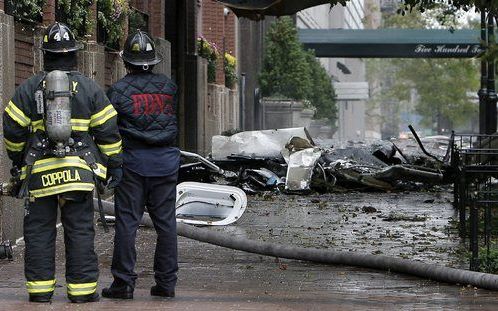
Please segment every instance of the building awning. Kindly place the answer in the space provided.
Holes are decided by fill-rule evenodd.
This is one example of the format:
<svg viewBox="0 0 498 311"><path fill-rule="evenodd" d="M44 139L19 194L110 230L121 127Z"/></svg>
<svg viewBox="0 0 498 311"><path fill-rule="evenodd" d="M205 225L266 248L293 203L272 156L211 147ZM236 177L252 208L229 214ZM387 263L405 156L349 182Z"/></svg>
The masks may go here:
<svg viewBox="0 0 498 311"><path fill-rule="evenodd" d="M339 29L299 29L299 37L306 49L314 49L317 57L338 57L361 58L465 58L474 57L482 52L480 44L480 34L478 30L472 30L468 29L462 30L428 29L375 29L361 30Z"/></svg>
<svg viewBox="0 0 498 311"><path fill-rule="evenodd" d="M238 17L244 17L256 20L264 19L265 15L274 16L292 15L307 8L324 4L336 4L339 0L263 0L216 0L219 2L230 8Z"/></svg>

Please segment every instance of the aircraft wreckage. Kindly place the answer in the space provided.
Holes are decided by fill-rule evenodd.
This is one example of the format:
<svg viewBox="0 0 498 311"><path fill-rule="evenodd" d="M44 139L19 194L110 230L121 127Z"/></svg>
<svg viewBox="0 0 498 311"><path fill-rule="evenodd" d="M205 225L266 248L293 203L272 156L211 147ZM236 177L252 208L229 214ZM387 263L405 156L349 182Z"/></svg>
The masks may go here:
<svg viewBox="0 0 498 311"><path fill-rule="evenodd" d="M177 193L177 213L178 221L194 224L215 225L226 225L234 222L242 216L247 204L246 194L254 194L262 192L291 193L362 191L392 191L415 190L452 183L453 170L450 164L451 139L444 136L427 137L421 140L411 127L415 140L376 141L369 143L351 141L332 145L322 142L316 143L310 136L305 128L282 129L240 132L229 136L214 136L212 140L212 152L207 159L197 154L183 151Z"/></svg>
<svg viewBox="0 0 498 311"><path fill-rule="evenodd" d="M371 143L353 142L338 143L332 146L314 142L304 127L285 129L241 132L230 136L214 136L212 140L212 152L209 159L185 156L180 175L181 181L193 181L215 183L223 183L241 188L247 193L252 194L264 191L298 192L315 191L321 192L355 190L376 190L387 191L413 189L451 183L449 157L450 137L437 136L414 140L375 141Z"/></svg>

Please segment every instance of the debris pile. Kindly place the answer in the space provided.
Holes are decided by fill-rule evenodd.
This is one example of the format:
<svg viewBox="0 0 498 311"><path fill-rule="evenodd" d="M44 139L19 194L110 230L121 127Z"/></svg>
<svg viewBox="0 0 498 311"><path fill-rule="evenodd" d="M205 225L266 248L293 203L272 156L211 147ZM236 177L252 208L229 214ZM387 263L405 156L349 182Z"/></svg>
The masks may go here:
<svg viewBox="0 0 498 311"><path fill-rule="evenodd" d="M414 132L417 142L409 139L393 141L376 141L371 143L357 142L338 143L340 142L315 143L304 127L283 129L241 132L228 136L214 136L212 142L211 165L205 163L208 160L184 159L180 176L181 181L194 181L224 183L242 188L247 193L253 194L263 191L275 190L287 192L307 192L312 191L325 192L350 190L375 190L386 191L410 189L418 189L422 187L450 183L447 172L448 166L445 161L450 140L443 136L427 137L421 142Z"/></svg>

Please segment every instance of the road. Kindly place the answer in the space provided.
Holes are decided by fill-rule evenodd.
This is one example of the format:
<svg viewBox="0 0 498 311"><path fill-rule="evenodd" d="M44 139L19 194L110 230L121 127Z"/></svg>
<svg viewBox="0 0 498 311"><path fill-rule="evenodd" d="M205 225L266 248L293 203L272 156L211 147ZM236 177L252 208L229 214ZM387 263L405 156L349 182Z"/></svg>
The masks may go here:
<svg viewBox="0 0 498 311"><path fill-rule="evenodd" d="M2 276L0 296L0 310L84 310L307 310L496 310L498 304L497 293L465 286L442 284L409 276L353 267L320 265L306 262L273 258L226 249L183 238L179 238L179 278L176 298L172 300L153 299L149 294L149 289L153 284L152 262L155 237L153 230L141 227L137 242L138 259L137 272L139 276L134 301L120 301L103 299L98 303L75 305L67 303L64 286L64 253L61 233L57 245L57 273L58 285L53 303L41 306L27 302L23 276L22 246L15 247L15 260L11 262L0 262ZM210 229L254 239L311 247L326 248L395 256L456 267L467 267L465 248L456 234L455 225L456 215L450 203L451 196L448 192L349 193L304 196L268 194L250 197L247 211L236 225ZM98 225L96 245L101 271L99 288L111 283L110 265L112 253L112 232L105 234Z"/></svg>

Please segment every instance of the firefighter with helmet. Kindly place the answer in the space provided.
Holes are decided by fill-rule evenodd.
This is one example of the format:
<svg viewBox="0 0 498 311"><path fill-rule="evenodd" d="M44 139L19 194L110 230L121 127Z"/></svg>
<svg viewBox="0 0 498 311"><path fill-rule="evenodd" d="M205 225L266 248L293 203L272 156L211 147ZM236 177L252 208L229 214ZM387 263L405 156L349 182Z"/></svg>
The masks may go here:
<svg viewBox="0 0 498 311"><path fill-rule="evenodd" d="M54 23L46 28L42 43L44 71L28 79L17 88L13 97L6 107L3 116L4 143L13 165L12 173L23 183L18 196L26 197L24 224L26 288L31 302L50 302L56 286L55 271L55 249L57 214L60 207L60 217L64 230L67 296L71 302L79 303L96 301L100 298L97 292L98 264L94 246L94 226L93 191L97 182L107 180L109 187L115 187L122 177L121 140L117 126L116 112L103 91L93 80L76 71L77 63L77 51L83 46L75 40L69 28L61 23Z"/></svg>
<svg viewBox="0 0 498 311"><path fill-rule="evenodd" d="M147 33L138 30L127 38L122 55L128 74L109 88L107 94L118 113L118 125L123 141L123 178L115 191L115 211L116 215L114 249L111 270L114 280L110 287L102 290L102 297L132 300L137 275L134 270L136 259L135 241L136 233L146 207L153 222L157 235L157 239L154 260L154 276L156 284L150 290L151 295L166 298L174 297L177 278L177 240L175 210L176 185L180 159L180 152L176 145L177 132L176 103L177 85L165 75L152 72L153 67L160 62L161 58L156 50L154 42Z"/></svg>

